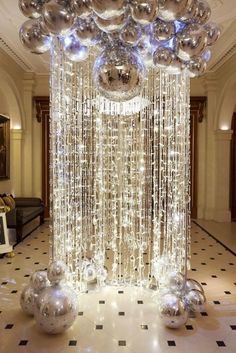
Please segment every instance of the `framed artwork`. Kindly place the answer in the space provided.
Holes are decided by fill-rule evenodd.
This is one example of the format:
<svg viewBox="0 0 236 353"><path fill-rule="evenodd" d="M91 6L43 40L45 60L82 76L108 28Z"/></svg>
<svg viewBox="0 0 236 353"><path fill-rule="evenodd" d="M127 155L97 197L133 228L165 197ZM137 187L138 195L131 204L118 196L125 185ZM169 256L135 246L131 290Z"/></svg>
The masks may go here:
<svg viewBox="0 0 236 353"><path fill-rule="evenodd" d="M6 221L6 217L5 213L0 213L0 253L7 253L12 251L12 247L9 243L8 231Z"/></svg>
<svg viewBox="0 0 236 353"><path fill-rule="evenodd" d="M10 179L10 120L4 116L0 114L0 180L9 179Z"/></svg>

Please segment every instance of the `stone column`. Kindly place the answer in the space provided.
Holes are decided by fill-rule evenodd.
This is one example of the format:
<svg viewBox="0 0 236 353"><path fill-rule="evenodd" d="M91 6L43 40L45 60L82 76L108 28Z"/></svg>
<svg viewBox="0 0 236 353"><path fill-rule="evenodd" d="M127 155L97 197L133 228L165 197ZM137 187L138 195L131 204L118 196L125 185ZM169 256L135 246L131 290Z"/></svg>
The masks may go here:
<svg viewBox="0 0 236 353"><path fill-rule="evenodd" d="M22 194L22 147L23 131L18 129L12 129L11 132L11 156L13 163L12 162L13 167L11 169L11 180L13 181L13 185L12 192L17 196L21 196Z"/></svg>
<svg viewBox="0 0 236 353"><path fill-rule="evenodd" d="M23 82L23 94L24 100L25 120L24 132L23 155L23 181L22 196L34 196L33 193L33 113L32 109L33 103L32 104L33 94L33 89L35 81L34 80L34 75L31 73L26 73Z"/></svg>
<svg viewBox="0 0 236 353"><path fill-rule="evenodd" d="M231 148L232 130L217 130L215 133L216 157L215 180L215 205L214 220L221 222L231 222L230 199L230 156Z"/></svg>
<svg viewBox="0 0 236 353"><path fill-rule="evenodd" d="M205 161L199 161L199 163L204 163L205 167L205 185L204 192L205 190L204 200L203 219L210 220L214 219L215 201L215 182L216 178L215 159L215 152L216 154L215 145L215 140L214 125L216 113L217 84L217 82L214 77L214 75L211 75L206 79L205 84L207 95L207 113L205 141L206 150L205 153Z"/></svg>

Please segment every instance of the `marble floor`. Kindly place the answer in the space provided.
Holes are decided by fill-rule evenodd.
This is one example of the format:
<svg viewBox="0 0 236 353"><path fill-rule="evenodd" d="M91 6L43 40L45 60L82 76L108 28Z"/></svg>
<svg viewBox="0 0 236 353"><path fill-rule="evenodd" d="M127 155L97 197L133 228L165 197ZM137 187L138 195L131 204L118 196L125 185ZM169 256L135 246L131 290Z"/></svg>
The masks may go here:
<svg viewBox="0 0 236 353"><path fill-rule="evenodd" d="M197 220L196 219L196 223L210 234L214 236L217 240L233 251L236 255L236 222L228 223L221 222L221 223L215 221Z"/></svg>
<svg viewBox="0 0 236 353"><path fill-rule="evenodd" d="M48 262L48 240L49 231L46 223L34 232L19 245L15 249L16 256L10 259L6 258L0 259L0 353L7 353L65 353L69 352L88 353L165 353L169 352L178 353L236 353L236 260L235 256L195 224L192 227L192 268L189 272L189 277L194 278L202 283L207 297L206 309L194 319L189 319L186 325L180 329L174 330L165 328L160 321L155 303L150 292L144 290L127 288L106 288L98 292L94 291L80 295L78 318L72 328L62 335L49 336L39 331L35 325L34 320L24 315L19 306L19 296L24 285L28 283L30 274L38 269L46 269Z"/></svg>

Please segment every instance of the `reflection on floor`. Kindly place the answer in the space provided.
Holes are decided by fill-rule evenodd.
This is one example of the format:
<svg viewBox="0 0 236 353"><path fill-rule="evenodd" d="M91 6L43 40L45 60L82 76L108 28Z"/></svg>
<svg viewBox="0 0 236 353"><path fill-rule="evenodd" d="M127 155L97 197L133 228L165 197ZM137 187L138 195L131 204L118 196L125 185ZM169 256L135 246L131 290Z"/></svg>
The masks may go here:
<svg viewBox="0 0 236 353"><path fill-rule="evenodd" d="M186 326L178 330L165 329L158 318L156 305L149 293L143 290L127 288L106 288L99 292L94 291L80 296L78 319L72 328L64 334L59 336L48 336L40 332L35 326L34 320L27 317L22 313L19 307L19 298L20 292L24 285L28 283L30 274L36 270L46 268L48 263L48 227L44 225L36 231L15 249L16 253L15 258L9 259L5 258L0 260L0 353L7 353L27 352L32 353L65 353L69 352L90 353L162 353L170 352L183 353L217 353L222 352L235 353L236 335L236 258L228 251L193 223L192 232L192 269L188 275L203 283L208 302L204 313L197 315L197 319L189 319Z"/></svg>
<svg viewBox="0 0 236 353"><path fill-rule="evenodd" d="M212 235L223 244L230 249L235 253L236 253L236 222L228 223L220 223L215 221L197 220L196 219L196 223L201 227Z"/></svg>

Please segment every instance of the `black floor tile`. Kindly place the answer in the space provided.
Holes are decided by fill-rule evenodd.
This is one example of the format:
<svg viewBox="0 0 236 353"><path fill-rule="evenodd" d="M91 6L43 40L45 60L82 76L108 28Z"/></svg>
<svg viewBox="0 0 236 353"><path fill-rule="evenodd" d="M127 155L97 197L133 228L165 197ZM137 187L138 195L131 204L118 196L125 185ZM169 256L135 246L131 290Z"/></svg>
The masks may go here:
<svg viewBox="0 0 236 353"><path fill-rule="evenodd" d="M171 340L168 340L167 342L168 346L175 347L173 346L177 346L176 345L175 341Z"/></svg>

